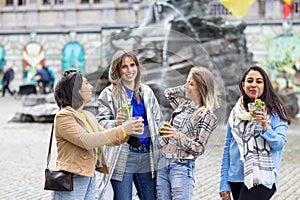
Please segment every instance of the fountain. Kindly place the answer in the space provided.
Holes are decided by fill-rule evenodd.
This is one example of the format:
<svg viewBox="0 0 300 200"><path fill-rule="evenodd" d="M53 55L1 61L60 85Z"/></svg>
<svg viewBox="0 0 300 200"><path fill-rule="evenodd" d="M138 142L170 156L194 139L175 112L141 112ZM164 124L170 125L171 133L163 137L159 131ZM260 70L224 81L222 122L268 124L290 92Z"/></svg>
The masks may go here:
<svg viewBox="0 0 300 200"><path fill-rule="evenodd" d="M102 44L106 53L107 66L109 65L112 55L116 50L125 48L132 49L136 52L143 65L145 80L154 90L157 95L158 101L162 104L163 110L168 111L168 104L164 99L162 91L164 88L176 85L184 82L190 67L200 65L209 68L214 74L218 84L220 95L220 99L222 107L217 111L222 121L226 119L239 96L238 82L243 72L250 66L255 64L252 58L252 53L248 52L244 30L247 26L241 20L234 23L229 23L220 17L209 14L210 0L194 0L188 1L168 0L166 1L157 1L152 4L143 22L139 27L133 28L125 29L118 33L114 33L107 38L108 43ZM101 78L101 83L96 86L96 95L109 83ZM107 78L107 70L103 71L102 66L95 74L99 75L99 71L101 71L102 78ZM294 110L295 106L295 102L290 102L288 106Z"/></svg>
<svg viewBox="0 0 300 200"><path fill-rule="evenodd" d="M107 38L108 43L102 44L106 53L107 66L109 65L112 55L116 50L125 48L132 49L136 52L143 65L143 71L145 82L153 88L165 112L169 111L168 102L165 102L163 95L164 88L173 86L184 83L187 73L192 66L201 66L206 67L214 73L219 90L220 104L223 106L219 109L220 119L225 122L226 117L233 106L239 95L238 83L238 79L244 70L253 63L252 58L252 54L247 51L245 36L243 32L246 26L241 22L234 24L230 24L219 17L209 15L208 11L209 1L203 1L197 0L185 2L172 0L168 1L157 1L152 4L143 22L139 27L122 30L121 32L112 34ZM96 86L96 94L99 94L103 88L109 84L108 81L102 80L107 78L107 71L102 68L96 74L102 74L101 83Z"/></svg>

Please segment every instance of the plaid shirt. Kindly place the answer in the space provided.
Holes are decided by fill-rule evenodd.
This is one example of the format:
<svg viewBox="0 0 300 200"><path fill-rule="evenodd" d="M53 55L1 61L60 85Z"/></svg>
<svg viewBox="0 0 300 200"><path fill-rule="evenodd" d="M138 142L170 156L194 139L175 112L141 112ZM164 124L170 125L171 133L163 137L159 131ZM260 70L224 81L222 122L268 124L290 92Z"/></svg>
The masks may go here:
<svg viewBox="0 0 300 200"><path fill-rule="evenodd" d="M172 115L171 123L175 129L176 128L180 135L179 139L176 142L176 153L178 158L183 159L193 156L194 160L205 151L205 147L207 143L209 137L212 132L216 127L217 123L217 118L213 111L209 110L204 107L193 107L190 105L190 101L184 98L184 93L183 86L177 86L179 87L169 88L165 90L165 96L169 101L171 106L175 109ZM159 142L163 147L169 144L169 139L163 139ZM194 113L197 112L197 114Z"/></svg>

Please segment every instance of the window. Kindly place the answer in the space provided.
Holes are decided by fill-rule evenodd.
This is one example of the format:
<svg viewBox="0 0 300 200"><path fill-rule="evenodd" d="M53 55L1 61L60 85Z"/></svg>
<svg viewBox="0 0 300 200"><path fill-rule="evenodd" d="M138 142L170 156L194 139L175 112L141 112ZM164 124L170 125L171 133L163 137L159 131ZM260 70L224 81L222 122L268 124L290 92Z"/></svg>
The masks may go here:
<svg viewBox="0 0 300 200"><path fill-rule="evenodd" d="M300 14L299 13L299 8L300 10L299 6L299 2L295 2L294 4L293 2L293 7L294 13Z"/></svg>
<svg viewBox="0 0 300 200"><path fill-rule="evenodd" d="M43 0L43 5L50 5L51 4L51 0Z"/></svg>
<svg viewBox="0 0 300 200"><path fill-rule="evenodd" d="M26 5L26 0L18 0L18 4L19 6L24 5Z"/></svg>
<svg viewBox="0 0 300 200"><path fill-rule="evenodd" d="M97 3L101 3L101 0L94 0L95 5Z"/></svg>
<svg viewBox="0 0 300 200"><path fill-rule="evenodd" d="M8 6L9 5L13 5L13 0L6 0L6 5Z"/></svg>
<svg viewBox="0 0 300 200"><path fill-rule="evenodd" d="M89 0L81 0L81 4L88 4L89 2Z"/></svg>
<svg viewBox="0 0 300 200"><path fill-rule="evenodd" d="M55 0L55 4L63 4L64 1L62 0Z"/></svg>

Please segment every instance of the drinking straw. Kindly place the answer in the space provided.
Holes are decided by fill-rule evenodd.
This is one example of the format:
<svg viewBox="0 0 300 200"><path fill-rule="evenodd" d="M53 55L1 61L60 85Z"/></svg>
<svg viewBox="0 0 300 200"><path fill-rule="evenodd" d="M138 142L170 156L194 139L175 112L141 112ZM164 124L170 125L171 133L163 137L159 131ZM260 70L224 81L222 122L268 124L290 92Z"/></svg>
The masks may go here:
<svg viewBox="0 0 300 200"><path fill-rule="evenodd" d="M255 100L254 102L256 102L258 95L258 89L256 89Z"/></svg>

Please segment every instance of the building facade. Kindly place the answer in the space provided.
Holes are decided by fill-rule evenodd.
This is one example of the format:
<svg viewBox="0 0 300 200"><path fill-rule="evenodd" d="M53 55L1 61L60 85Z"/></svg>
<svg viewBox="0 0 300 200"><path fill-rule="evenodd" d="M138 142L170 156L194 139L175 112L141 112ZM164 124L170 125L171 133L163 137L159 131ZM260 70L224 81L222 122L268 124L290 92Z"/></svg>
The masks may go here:
<svg viewBox="0 0 300 200"><path fill-rule="evenodd" d="M79 67L83 65L85 74L93 72L98 68L108 63L104 63L105 53L102 47L108 42L105 37L116 30L117 32L126 27L134 27L142 22L149 8L155 1L151 0L2 0L0 3L0 52L1 70L6 63L13 66L17 73L18 85L28 83L30 77L24 78L24 68L33 65L44 64L52 68L57 75L68 66ZM249 50L254 53L254 59L262 63L267 57L266 46L269 40L281 34L285 34L288 29L283 27L283 4L281 0L257 0L249 9L243 20L247 23L246 33ZM210 4L210 14L221 16L225 19L234 23L237 19L217 0L213 0ZM294 10L290 21L293 25L288 27L292 33L298 32L298 26L300 9L300 5L299 1L294 1ZM64 62L72 56L71 63ZM76 48L82 49L77 51ZM259 43L256 41L263 41Z"/></svg>

